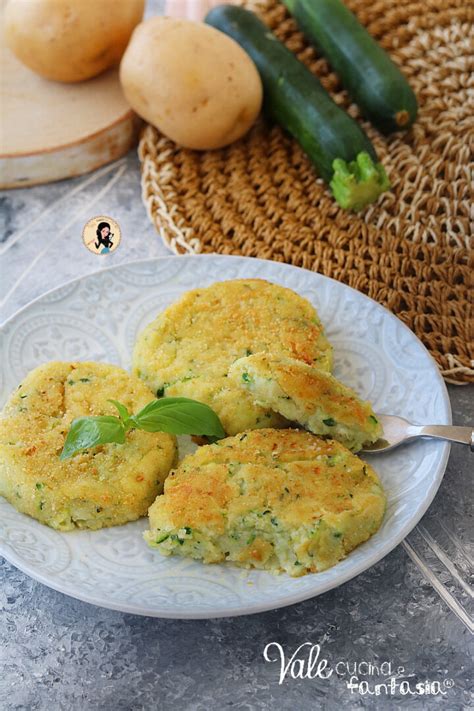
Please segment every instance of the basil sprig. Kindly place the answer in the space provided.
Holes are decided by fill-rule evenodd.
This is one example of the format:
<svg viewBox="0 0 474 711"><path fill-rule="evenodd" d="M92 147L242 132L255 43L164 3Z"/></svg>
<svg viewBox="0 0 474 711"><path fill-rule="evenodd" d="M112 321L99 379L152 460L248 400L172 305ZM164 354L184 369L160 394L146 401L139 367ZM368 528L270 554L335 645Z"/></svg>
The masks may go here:
<svg viewBox="0 0 474 711"><path fill-rule="evenodd" d="M110 443L125 444L126 432L132 429L138 429L150 432L163 432L175 434L205 435L213 439L225 438L225 432L217 415L209 406L191 399L180 397L170 397L152 401L133 416L124 405L116 400L108 400L117 408L118 416L96 416L76 418L72 423L59 459L65 460L79 452L101 444Z"/></svg>

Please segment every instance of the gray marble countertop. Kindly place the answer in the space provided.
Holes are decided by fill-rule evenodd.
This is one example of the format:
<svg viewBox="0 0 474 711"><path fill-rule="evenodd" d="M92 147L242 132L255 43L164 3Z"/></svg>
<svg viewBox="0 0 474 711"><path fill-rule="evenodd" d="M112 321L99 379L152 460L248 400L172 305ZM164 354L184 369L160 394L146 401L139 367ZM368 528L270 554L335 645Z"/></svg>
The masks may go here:
<svg viewBox="0 0 474 711"><path fill-rule="evenodd" d="M132 709L244 709L435 708L462 709L470 706L469 667L471 637L462 618L469 602L460 580L467 579L470 473L473 463L466 448L453 446L442 487L422 522L422 529L436 545L427 546L415 529L404 544L363 574L334 591L291 607L247 617L201 621L173 621L138 617L95 607L67 597L31 580L6 562L0 561L0 707L10 710L54 709L118 711ZM139 168L134 152L89 176L28 189L4 192L0 198L2 226L0 233L0 318L1 322L38 295L75 277L116 263L168 253L149 223L140 199ZM117 251L105 258L88 253L81 241L82 226L91 216L103 214L115 218L122 228L122 242ZM264 658L264 648L270 643L279 643L287 661L302 643L320 644L320 660L327 660L325 671L317 678L292 678L289 673L280 684L279 647L272 645ZM467 424L472 417L474 388L449 386L454 423ZM393 675L398 685L375 694L375 686ZM363 686L347 686L355 674ZM306 645L297 656L307 660ZM431 694L415 691L416 683ZM441 588L442 599L431 583Z"/></svg>

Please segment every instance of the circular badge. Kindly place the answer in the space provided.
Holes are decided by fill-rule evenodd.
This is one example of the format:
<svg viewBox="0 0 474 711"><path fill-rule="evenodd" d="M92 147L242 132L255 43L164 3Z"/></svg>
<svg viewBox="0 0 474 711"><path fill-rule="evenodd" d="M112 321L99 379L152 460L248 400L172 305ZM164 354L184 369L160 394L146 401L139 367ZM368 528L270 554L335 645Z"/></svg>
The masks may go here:
<svg viewBox="0 0 474 711"><path fill-rule="evenodd" d="M121 231L117 222L113 219L107 216L98 216L89 220L83 228L82 237L84 244L88 250L98 255L102 255L109 254L116 250L120 243L121 239Z"/></svg>

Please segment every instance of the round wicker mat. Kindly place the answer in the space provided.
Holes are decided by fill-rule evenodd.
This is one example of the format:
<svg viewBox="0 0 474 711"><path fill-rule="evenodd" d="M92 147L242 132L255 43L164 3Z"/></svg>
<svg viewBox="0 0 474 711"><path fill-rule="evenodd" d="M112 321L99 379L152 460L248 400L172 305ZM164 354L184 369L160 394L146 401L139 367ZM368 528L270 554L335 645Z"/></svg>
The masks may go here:
<svg viewBox="0 0 474 711"><path fill-rule="evenodd" d="M409 132L383 137L365 121L361 122L375 146L391 180L392 190L360 214L347 213L338 207L298 144L278 127L261 119L244 139L224 149L199 153L177 147L151 126L145 127L140 144L143 197L150 217L165 243L177 253L214 252L254 256L292 263L341 280L384 304L414 331L436 359L445 378L452 382L474 382L473 341L471 298L472 251L470 215L472 192L472 144L474 140L473 98L472 9L464 0L349 0L348 5L405 72L417 94L420 106L419 119ZM247 0L246 6L256 10L282 41L316 74L338 103L359 119L359 113L328 66L307 43L284 8L277 0Z"/></svg>

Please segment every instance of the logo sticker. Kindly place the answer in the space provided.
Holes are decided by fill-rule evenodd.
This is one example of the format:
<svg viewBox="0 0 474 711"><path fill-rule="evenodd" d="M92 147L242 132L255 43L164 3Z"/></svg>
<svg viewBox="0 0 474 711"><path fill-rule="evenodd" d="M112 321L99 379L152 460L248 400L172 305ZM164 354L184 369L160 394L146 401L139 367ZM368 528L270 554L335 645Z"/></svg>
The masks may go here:
<svg viewBox="0 0 474 711"><path fill-rule="evenodd" d="M121 239L121 231L117 222L113 219L107 216L97 216L88 221L84 227L82 235L83 242L87 249L93 253L99 255L109 254L116 250L120 243Z"/></svg>

